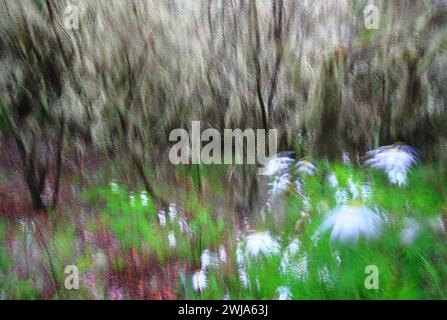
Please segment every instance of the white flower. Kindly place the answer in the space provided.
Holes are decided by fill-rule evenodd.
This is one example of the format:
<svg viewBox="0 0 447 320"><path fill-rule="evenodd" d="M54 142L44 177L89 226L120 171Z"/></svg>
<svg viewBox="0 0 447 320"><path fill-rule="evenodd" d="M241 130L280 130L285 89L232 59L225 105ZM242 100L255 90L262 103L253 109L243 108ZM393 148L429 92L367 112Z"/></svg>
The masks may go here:
<svg viewBox="0 0 447 320"><path fill-rule="evenodd" d="M221 260L220 262L220 257L219 253L216 253L212 255L212 266L217 269L220 268Z"/></svg>
<svg viewBox="0 0 447 320"><path fill-rule="evenodd" d="M191 230L187 222L184 218L180 218L178 221L179 228L182 233L186 233L185 232L189 235L191 235Z"/></svg>
<svg viewBox="0 0 447 320"><path fill-rule="evenodd" d="M114 193L118 193L119 191L119 184L118 186L117 182L113 181L111 182L110 183L110 187L112 192Z"/></svg>
<svg viewBox="0 0 447 320"><path fill-rule="evenodd" d="M297 260L296 257L299 251L300 247L300 240L298 239L294 239L288 246L285 250L283 256L281 260L281 264L280 265L282 273L286 273L291 270L290 266L291 262Z"/></svg>
<svg viewBox="0 0 447 320"><path fill-rule="evenodd" d="M352 196L353 201L354 200L358 199L359 193L357 185L353 182L352 178L350 177L348 180L348 184L350 192Z"/></svg>
<svg viewBox="0 0 447 320"><path fill-rule="evenodd" d="M291 300L292 298L292 294L290 288L285 286L279 286L276 291L278 295L278 300Z"/></svg>
<svg viewBox="0 0 447 320"><path fill-rule="evenodd" d="M246 272L244 268L239 268L239 279L243 287L247 289L250 287L250 281Z"/></svg>
<svg viewBox="0 0 447 320"><path fill-rule="evenodd" d="M312 242L315 247L317 246L319 241L321 237L321 235L319 231L317 230L311 237Z"/></svg>
<svg viewBox="0 0 447 320"><path fill-rule="evenodd" d="M328 179L327 177L330 186L335 189L338 187L338 180L335 174L336 173L331 173L328 177Z"/></svg>
<svg viewBox="0 0 447 320"><path fill-rule="evenodd" d="M276 156L265 163L261 175L271 176L283 173L283 172L288 170L290 163L293 162L293 159L285 155L290 153L291 152L286 152L285 151L284 156Z"/></svg>
<svg viewBox="0 0 447 320"><path fill-rule="evenodd" d="M312 207L312 205L309 198L308 197L304 197L302 202L303 204L303 209L306 211L310 211Z"/></svg>
<svg viewBox="0 0 447 320"><path fill-rule="evenodd" d="M258 232L247 236L246 249L247 253L253 257L257 257L261 253L266 256L279 253L280 247L279 243L271 237L269 232Z"/></svg>
<svg viewBox="0 0 447 320"><path fill-rule="evenodd" d="M342 262L342 260L340 256L338 251L335 251L333 254L333 255L338 266L340 266Z"/></svg>
<svg viewBox="0 0 447 320"><path fill-rule="evenodd" d="M289 245L287 248L288 252L292 255L296 255L299 251L301 243L299 239L294 239Z"/></svg>
<svg viewBox="0 0 447 320"><path fill-rule="evenodd" d="M296 165L296 172L299 174L312 175L314 174L316 170L316 166L313 164L308 160L304 158L303 157Z"/></svg>
<svg viewBox="0 0 447 320"><path fill-rule="evenodd" d="M176 246L176 242L175 235L173 231L171 231L170 233L169 231L168 237L169 245L171 248L175 248Z"/></svg>
<svg viewBox="0 0 447 320"><path fill-rule="evenodd" d="M160 210L158 214L159 224L163 227L167 226L166 225L166 217L165 212L164 210Z"/></svg>
<svg viewBox="0 0 447 320"><path fill-rule="evenodd" d="M338 241L342 243L351 242L357 242L361 236L365 237L367 239L376 238L380 233L383 222L380 216L375 213L358 202L352 201L344 205L338 207L331 211L327 214L323 223L317 231L318 234L331 229L331 241Z"/></svg>
<svg viewBox="0 0 447 320"><path fill-rule="evenodd" d="M343 161L344 165L348 165L350 164L350 160L349 153L347 152L343 152Z"/></svg>
<svg viewBox="0 0 447 320"><path fill-rule="evenodd" d="M147 193L146 191L142 191L140 195L141 203L142 201L142 206L147 206L149 202L149 197L148 199Z"/></svg>
<svg viewBox="0 0 447 320"><path fill-rule="evenodd" d="M175 203L171 203L169 207L169 213L170 221L173 222L174 222L175 219L177 215L177 212Z"/></svg>
<svg viewBox="0 0 447 320"><path fill-rule="evenodd" d="M287 190L290 183L290 175L287 173L285 173L280 176L275 176L269 185L270 187L270 191L273 196L277 196L281 194Z"/></svg>
<svg viewBox="0 0 447 320"><path fill-rule="evenodd" d="M266 205L267 209L268 214L269 213L272 213L273 211L272 206L270 202L271 201L267 201Z"/></svg>
<svg viewBox="0 0 447 320"><path fill-rule="evenodd" d="M401 186L406 185L407 181L407 171L402 170L398 170L392 169L394 170L390 170L387 172L389 181L393 184L398 184L396 185Z"/></svg>
<svg viewBox="0 0 447 320"><path fill-rule="evenodd" d="M335 198L337 205L340 205L345 204L348 200L348 195L347 191L343 189L340 189L335 192Z"/></svg>
<svg viewBox="0 0 447 320"><path fill-rule="evenodd" d="M245 259L244 253L242 249L242 244L240 241L237 246L236 253L236 258L237 264L241 267L243 266Z"/></svg>
<svg viewBox="0 0 447 320"><path fill-rule="evenodd" d="M295 182L295 191L299 194L301 193L302 189L302 184L300 180L296 179Z"/></svg>
<svg viewBox="0 0 447 320"><path fill-rule="evenodd" d="M213 264L213 257L211 253L208 249L205 249L202 253L200 258L201 262L201 264L202 270L206 270L207 268Z"/></svg>
<svg viewBox="0 0 447 320"><path fill-rule="evenodd" d="M135 197L133 193L134 192L132 192L129 197L129 201L131 206L134 207L135 205Z"/></svg>
<svg viewBox="0 0 447 320"><path fill-rule="evenodd" d="M178 221L178 225L181 232L183 233L185 230L186 225L184 225L188 223L182 219L181 219Z"/></svg>
<svg viewBox="0 0 447 320"><path fill-rule="evenodd" d="M307 253L302 254L304 255L299 256L297 260L295 261L291 261L288 269L298 280L302 281L306 281L308 276L308 258Z"/></svg>
<svg viewBox="0 0 447 320"><path fill-rule="evenodd" d="M417 150L401 142L398 142L392 145L380 147L374 150L367 152L368 160L364 163L371 167L383 170L387 173L390 183L401 186L406 184L408 170L414 165L419 162L419 156Z"/></svg>
<svg viewBox="0 0 447 320"><path fill-rule="evenodd" d="M413 218L405 218L404 221L404 227L401 232L400 234L400 238L401 244L405 245L407 246L412 244L416 239L419 234L420 230L420 226L418 222Z"/></svg>
<svg viewBox="0 0 447 320"><path fill-rule="evenodd" d="M282 258L280 266L282 274L291 274L301 281L305 281L307 279L308 269L308 260L306 252L299 254L300 245L300 241L297 239L293 240L286 249Z"/></svg>
<svg viewBox="0 0 447 320"><path fill-rule="evenodd" d="M54 196L54 193L51 188L47 185L44 190L40 195L41 198L43 203L45 206L49 206Z"/></svg>
<svg viewBox="0 0 447 320"><path fill-rule="evenodd" d="M320 280L329 288L333 288L334 286L334 284L330 276L329 270L327 266L325 265L319 272Z"/></svg>
<svg viewBox="0 0 447 320"><path fill-rule="evenodd" d="M297 137L296 139L298 144L300 145L304 143L304 137L302 132L300 132L302 131L298 132Z"/></svg>
<svg viewBox="0 0 447 320"><path fill-rule="evenodd" d="M364 201L369 199L372 193L372 188L370 184L368 183L364 183L360 188L361 197Z"/></svg>
<svg viewBox="0 0 447 320"><path fill-rule="evenodd" d="M227 261L227 256L225 248L222 244L219 248L219 257L220 263L225 264Z"/></svg>
<svg viewBox="0 0 447 320"><path fill-rule="evenodd" d="M193 274L192 281L193 287L196 292L201 292L205 289L207 288L207 279L206 272L203 270L201 270Z"/></svg>

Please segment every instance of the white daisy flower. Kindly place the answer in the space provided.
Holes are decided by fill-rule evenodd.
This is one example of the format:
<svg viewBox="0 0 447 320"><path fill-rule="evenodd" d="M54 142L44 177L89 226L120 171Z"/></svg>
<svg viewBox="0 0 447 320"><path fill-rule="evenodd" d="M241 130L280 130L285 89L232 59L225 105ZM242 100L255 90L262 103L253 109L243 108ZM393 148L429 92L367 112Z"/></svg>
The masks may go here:
<svg viewBox="0 0 447 320"><path fill-rule="evenodd" d="M269 176L277 175L283 173L288 170L289 166L294 160L287 155L289 155L294 152L286 152L279 154L266 162L264 166L260 172L260 175L264 175Z"/></svg>
<svg viewBox="0 0 447 320"><path fill-rule="evenodd" d="M302 158L301 160L297 162L296 167L296 172L299 174L309 175L313 175L314 174L316 170L316 166L308 160L306 158Z"/></svg>
<svg viewBox="0 0 447 320"><path fill-rule="evenodd" d="M357 201L351 201L336 208L327 214L323 223L316 232L319 234L331 229L331 241L338 241L342 243L351 242L357 242L361 236L367 239L376 238L380 233L383 222L381 217Z"/></svg>
<svg viewBox="0 0 447 320"><path fill-rule="evenodd" d="M168 238L169 245L171 248L175 248L176 246L176 240L175 235L173 231L171 231L170 233L169 231Z"/></svg>
<svg viewBox="0 0 447 320"><path fill-rule="evenodd" d="M258 232L247 236L246 245L246 249L247 253L253 257L257 257L260 253L266 256L279 253L280 247L279 243L274 239L271 236L269 232Z"/></svg>
<svg viewBox="0 0 447 320"><path fill-rule="evenodd" d="M403 170L399 170L393 169L394 170L390 170L387 172L390 183L395 184L399 186L403 186L406 185L407 181L407 171Z"/></svg>
<svg viewBox="0 0 447 320"><path fill-rule="evenodd" d="M278 300L291 300L292 298L292 294L290 288L286 286L279 286L276 291L278 296Z"/></svg>
<svg viewBox="0 0 447 320"><path fill-rule="evenodd" d="M367 152L368 160L366 160L365 164L371 167L383 170L387 173L390 183L399 185L400 186L405 185L407 180L407 174L410 168L419 162L419 156L417 150L401 142L398 142L392 145L380 147L374 150Z"/></svg>
<svg viewBox="0 0 447 320"><path fill-rule="evenodd" d="M290 183L290 175L287 173L285 173L280 176L275 176L271 182L269 183L270 189L272 196L278 196L285 192L287 190Z"/></svg>
<svg viewBox="0 0 447 320"><path fill-rule="evenodd" d="M204 270L200 270L193 274L192 281L193 287L196 292L203 292L203 290L207 288L207 276L205 271Z"/></svg>

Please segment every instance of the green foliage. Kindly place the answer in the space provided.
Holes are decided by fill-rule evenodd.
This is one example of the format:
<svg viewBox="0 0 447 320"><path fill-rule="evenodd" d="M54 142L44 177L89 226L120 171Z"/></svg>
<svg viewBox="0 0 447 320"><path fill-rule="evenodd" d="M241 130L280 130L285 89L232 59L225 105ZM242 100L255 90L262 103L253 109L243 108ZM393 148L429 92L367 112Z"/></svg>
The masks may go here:
<svg viewBox="0 0 447 320"><path fill-rule="evenodd" d="M108 268L97 273L96 288L108 298L107 288L113 281L127 281L135 267L138 279L122 284L139 288L146 272L155 265L172 267L186 277L176 290L180 298L221 299L227 294L234 299L277 299L279 286L289 286L293 299L385 299L446 298L447 254L444 230L433 230L446 215L447 93L445 74L447 63L445 6L436 7L428 1L397 5L385 0L375 1L380 8L380 30L369 30L364 27L365 0L340 5L329 0L314 8L315 2L273 1L253 1L234 6L230 1L209 1L208 6L189 0L190 9L181 1L152 1L144 6L120 0L108 0L107 6L90 0L83 3L82 28L70 33L63 24L66 1L33 0L23 4L19 1L0 1L0 134L15 145L11 156L25 166L24 177L35 209L44 209L42 196L47 186L53 186L55 159L62 157L62 181L86 190L78 213L62 206L47 214L41 237L31 226L25 230L0 218L0 297L32 299L48 296L48 280L62 286L64 266L75 263L83 275L96 272L96 254L106 250ZM249 165L240 170L226 165L174 165L164 163L171 142L168 137L172 129L189 128L192 120L202 120L202 128L248 128L279 129L279 149L295 149L298 157L319 155L316 175L299 177L302 188L288 190L282 198L258 211L269 195L263 193L260 179L252 184ZM316 241L314 237L326 214L338 206L341 188L349 199L365 185L369 185L372 195L356 197L363 205L386 216L388 224L378 240L344 247L330 242L328 233ZM382 171L338 163L342 154L366 150L400 139L416 147L427 157L409 173L407 186L390 185ZM248 229L263 230L279 238L280 254L249 259L245 268L249 285L245 287L235 257L238 243L244 241ZM207 288L201 292L193 290L191 274L200 267L203 250L210 250L215 254L222 246L227 250L228 262L207 268ZM297 238L301 245L294 262L301 262L301 275L280 271L284 250ZM144 182L147 190L176 203L177 217L171 218L167 208L156 207L160 201L136 189L135 177ZM365 289L365 266L373 264L380 269L380 290ZM419 233L410 246L402 243L401 234L410 219L419 225ZM70 293L62 297L92 297L86 288L79 293ZM330 173L337 177L337 189L327 183ZM121 180L110 185L106 178L111 174ZM163 209L166 223L161 225L158 216ZM0 177L0 188L9 183L8 178ZM93 239L84 239L84 232L91 232ZM74 177L67 175L71 170L79 170ZM170 184L173 175L180 183ZM9 175L10 167L0 169ZM97 161L103 167L94 170Z"/></svg>
<svg viewBox="0 0 447 320"><path fill-rule="evenodd" d="M295 221L299 219L299 211L304 210L302 197L294 194L285 196L285 217L279 226L268 216L264 222L258 219L258 225L261 229L273 230L281 236L281 254L251 258L245 264L245 270L249 284L246 289L241 281L239 273L240 268L234 260L231 267L211 268L207 271L208 287L203 292L197 293L194 297L204 299L221 299L227 294L233 299L274 299L278 297L278 288L285 285L290 289L293 299L410 299L445 298L447 291L442 284L447 280L447 269L445 263L447 248L444 243L445 237L428 228L427 219L440 212L441 204L445 203L444 194L439 184L442 180L432 173L433 168L429 166L415 168L410 176L408 185L402 188L390 185L381 173L356 167L336 164L305 180L305 190L312 200L311 221L302 234L297 234L293 227ZM326 178L330 172L335 172L340 188L349 188L349 180L360 186L367 182L372 186L371 197L365 204L376 204L378 209L387 214L392 223L387 225L379 239L368 242L361 242L356 245L343 245L330 242L327 233L316 243L313 239L316 230L321 223L325 212L336 206L334 198L334 188L329 185ZM405 216L416 218L421 227L421 231L411 245L401 244L400 234ZM293 239L300 239L300 251L292 260L301 267L292 272L283 272L281 263L286 249ZM379 274L379 290L367 289L364 282L368 274L364 269L370 265L378 266ZM229 256L235 259L235 247L229 246ZM270 215L280 214L271 211ZM191 288L190 295L195 293ZM326 166L322 162L319 167Z"/></svg>

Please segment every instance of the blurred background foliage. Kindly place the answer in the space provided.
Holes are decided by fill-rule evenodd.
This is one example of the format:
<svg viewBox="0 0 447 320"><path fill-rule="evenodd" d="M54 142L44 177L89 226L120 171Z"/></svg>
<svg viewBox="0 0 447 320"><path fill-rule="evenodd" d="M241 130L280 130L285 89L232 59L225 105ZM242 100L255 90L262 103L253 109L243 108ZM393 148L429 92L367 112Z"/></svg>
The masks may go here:
<svg viewBox="0 0 447 320"><path fill-rule="evenodd" d="M3 293L14 298L71 297L57 289L64 265L75 259L82 270L94 270L86 282L98 283L105 262L96 247L104 249L114 272L105 283L111 296L121 296L114 283L127 280L135 289L128 296L149 297L140 283L148 270L169 277L171 268L178 271L177 258L187 259L189 270L197 266L203 248L217 249L221 242L241 233L250 218L263 227L278 232L292 232L303 206L301 199L291 195L284 207L284 221L262 220L258 214L263 209L266 187L258 178L254 166L217 166L189 165L174 167L168 162L169 134L175 128L190 129L191 121L202 120L202 128L278 129L280 150L297 150L297 158L312 156L321 160L323 171L331 166L342 184L350 177L363 181L374 173L340 165L344 153L349 154L353 163L360 164L365 151L400 140L418 148L427 167L415 169L409 178L411 188L400 189L389 187L384 176L375 175L371 203L380 203L384 209L402 216L414 214L435 215L447 209L444 197L447 155L447 1L412 1L222 0L81 0L35 0L29 1L1 0L0 5L0 191L3 213L46 212L45 233L40 222L21 221L21 233L8 231L23 238L8 249L22 248L23 256L15 257L18 280L6 273L0 273ZM240 280L228 276L234 268L209 277L210 292L197 297L220 298L229 291L233 297L272 298L281 278L269 277L269 271L280 263L273 259L246 271L268 285L257 291L240 291ZM401 297L445 297L446 293L440 282L446 270L436 268L445 258L445 250L422 243L419 249L442 250L439 260L428 261L409 271L407 280L399 278L403 285ZM192 240L180 241L185 235L176 227L171 230L177 237L177 252L171 253L166 230L161 228L157 219L157 206L167 209L173 198L183 204L183 215L190 220ZM339 275L348 278L334 293L298 281L293 286L304 298L318 297L378 298L376 294L352 291L353 274L363 273L360 267ZM336 205L327 185L317 177L307 182L314 213ZM388 268L390 256L382 255L380 262L392 289L397 268L416 259L412 252L396 255L397 263ZM368 3L379 7L379 29L365 29L363 10ZM71 30L64 27L69 3L79 8L79 29ZM151 205L141 205L138 194L136 204L132 207L127 199L141 184L145 190ZM180 297L194 298L194 290L177 273L169 280L181 284ZM44 264L44 278L30 281L27 274L38 268L28 265L27 258ZM430 278L429 293L412 289L424 287L419 267L429 271ZM394 252L393 239L383 247L366 250L362 259L381 251ZM0 245L0 270L12 268L5 247ZM112 178L119 180L120 192L111 194L108 184ZM0 240L6 243L9 237L5 223L0 224ZM316 260L333 254L330 248L322 245ZM95 234L100 245L85 245L87 234ZM137 276L127 273L123 266L129 263L138 270ZM162 295L148 294L152 298L171 298L175 295L166 290ZM153 254L156 261L169 266L165 271L151 264ZM100 289L83 295L104 298ZM90 214L93 207L101 207L99 217ZM229 253L235 253L234 243L225 243ZM355 259L353 253L346 249L345 259ZM121 249L114 248L114 237L119 239ZM313 277L317 279L321 265L317 265ZM315 219L306 235L315 230ZM122 249L128 256L117 254Z"/></svg>
<svg viewBox="0 0 447 320"><path fill-rule="evenodd" d="M167 139L173 128L189 128L191 120L201 120L207 128L278 128L281 149L293 149L298 134L308 142L308 150L300 150L302 156L310 153L339 160L343 151L360 152L399 140L405 141L422 151L425 159L444 159L446 144L446 51L447 35L445 1L375 1L379 11L379 30L369 30L364 27L363 9L370 2L364 1L231 1L108 1L107 5L96 1L73 2L79 10L79 30L65 29L67 1L36 0L32 1L5 1L1 5L1 132L4 139L12 139L19 153L35 208L44 207L39 198L48 177L50 163L59 172L64 155L85 154L85 150L101 150L109 158L128 158L150 193L154 191L144 167L146 163L167 162L166 154L171 144Z"/></svg>

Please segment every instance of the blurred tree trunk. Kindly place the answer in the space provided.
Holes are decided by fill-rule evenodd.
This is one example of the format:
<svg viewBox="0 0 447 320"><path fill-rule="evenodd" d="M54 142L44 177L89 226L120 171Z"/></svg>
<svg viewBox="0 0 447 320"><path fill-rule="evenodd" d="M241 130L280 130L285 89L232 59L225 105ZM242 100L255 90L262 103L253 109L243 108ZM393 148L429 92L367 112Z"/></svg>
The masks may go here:
<svg viewBox="0 0 447 320"><path fill-rule="evenodd" d="M255 68L256 88L256 92L258 101L261 111L263 127L266 131L269 128L268 111L264 102L262 90L262 77L261 66L259 57L260 51L260 32L257 9L256 0L250 0L250 16L251 26L253 30L254 34L254 44L252 44L252 55Z"/></svg>
<svg viewBox="0 0 447 320"><path fill-rule="evenodd" d="M41 195L42 195L44 189L49 166L49 161L48 150L46 150L36 153L37 145L36 135L32 134L30 139L32 140L27 144L24 135L22 135L12 117L7 113L5 108L2 108L4 116L13 136L21 161L21 168L31 197L32 205L35 210L46 210L45 204L43 203ZM45 148L47 149L47 144Z"/></svg>
<svg viewBox="0 0 447 320"><path fill-rule="evenodd" d="M60 118L59 125L59 133L57 142L56 165L56 173L54 191L52 207L54 209L56 208L59 198L60 181L62 173L62 154L64 143L65 120L65 118L63 114Z"/></svg>

